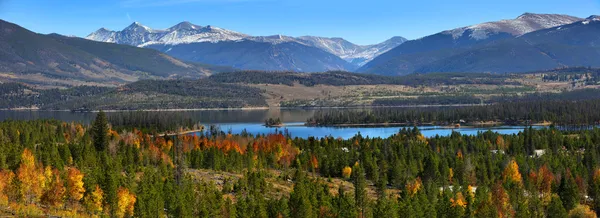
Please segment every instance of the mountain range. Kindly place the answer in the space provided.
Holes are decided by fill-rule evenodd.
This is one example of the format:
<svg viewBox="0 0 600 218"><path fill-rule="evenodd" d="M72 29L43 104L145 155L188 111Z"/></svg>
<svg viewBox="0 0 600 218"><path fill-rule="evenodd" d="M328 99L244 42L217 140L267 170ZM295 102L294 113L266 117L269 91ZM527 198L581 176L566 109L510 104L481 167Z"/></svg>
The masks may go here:
<svg viewBox="0 0 600 218"><path fill-rule="evenodd" d="M120 31L112 31L102 28L85 37L91 40L136 46L155 49L177 58L189 61L211 64L231 66L238 69L259 70L283 70L311 72L333 70L353 70L363 65L377 56L403 43L407 39L400 37L394 37L381 43L372 45L357 45L341 38L333 38L310 36L293 37L280 35L268 36L253 36L212 26L200 26L185 21L164 30L152 29L137 22L134 23Z"/></svg>
<svg viewBox="0 0 600 218"><path fill-rule="evenodd" d="M230 67L220 67L196 63L187 62L179 60L154 50L110 43L97 42L75 37L69 37L56 34L47 35L34 33L15 24L0 20L0 82L14 81L47 86L72 86L84 84L93 85L118 85L144 79L191 78L200 78L221 71L231 71Z"/></svg>
<svg viewBox="0 0 600 218"><path fill-rule="evenodd" d="M588 61L589 58L579 59L569 58L571 54L584 56L594 52L596 46L595 41L600 33L594 24L585 26L582 24L593 22L594 18L583 19L567 15L526 13L514 19L484 23L445 31L418 39L406 42L377 57L356 71L361 72L388 75L403 75L417 72L421 73L434 72L508 72L538 70L566 66L596 66L600 65L600 60ZM583 33L593 35L583 38ZM577 42L578 46L570 45Z"/></svg>
<svg viewBox="0 0 600 218"><path fill-rule="evenodd" d="M447 72L523 72L576 66L591 67L600 67L600 16L579 18L567 15L526 13L514 19L483 23L444 31L417 39L408 41L401 37L394 37L380 44L363 46L351 43L341 38L331 38L311 36L293 37L280 35L270 36L252 36L212 26L197 26L186 21L164 30L157 30L135 23L120 31L111 31L103 28L89 35L88 39L51 34L34 33L15 24L0 20L0 82L17 82L54 87L85 85L115 86L143 79L200 78L219 72L243 69L313 72L335 70L357 71L362 73L386 75L404 75L412 73Z"/></svg>

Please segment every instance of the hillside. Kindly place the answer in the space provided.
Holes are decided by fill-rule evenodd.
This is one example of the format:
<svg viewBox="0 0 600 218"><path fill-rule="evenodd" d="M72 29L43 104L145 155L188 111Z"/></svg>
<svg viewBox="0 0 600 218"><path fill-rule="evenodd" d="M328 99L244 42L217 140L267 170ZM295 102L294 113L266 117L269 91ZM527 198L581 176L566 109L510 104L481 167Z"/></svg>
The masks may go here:
<svg viewBox="0 0 600 218"><path fill-rule="evenodd" d="M134 47L109 43L96 42L79 38L61 36L56 34L44 35L32 32L12 23L0 20L0 81L7 82L24 82L30 84L45 86L74 86L84 84L91 85L114 86L143 79L184 78L197 78L207 76L214 72L231 69L230 68L183 62L155 50Z"/></svg>
<svg viewBox="0 0 600 218"><path fill-rule="evenodd" d="M218 65L231 66L239 69L262 70L287 70L301 72L315 72L331 70L352 70L356 67L334 55L317 48L308 46L295 42L285 42L274 44L266 42L259 42L248 40L242 40L240 41L225 41L217 43L205 42L172 45L164 44L151 44L145 47L154 49L187 61L208 63Z"/></svg>
<svg viewBox="0 0 600 218"><path fill-rule="evenodd" d="M582 21L529 33L516 38L497 41L470 49L442 60L437 61L415 70L419 72L519 72L573 66L600 67L600 60L596 57L600 56L600 19L593 16Z"/></svg>
<svg viewBox="0 0 600 218"><path fill-rule="evenodd" d="M579 21L582 19L566 15L546 14L536 14L526 13L514 19L489 22L445 31L418 39L405 42L401 45L377 57L356 71L361 72L388 75L403 75L415 72L428 72L426 67L437 62L441 64L446 62L445 58L450 58L457 55L469 55L472 48L479 48L488 44L503 40L516 38L521 35L538 30L555 27ZM443 69L439 69L443 72L459 72ZM485 72L490 70L483 70L479 72ZM529 54L523 53L523 57Z"/></svg>

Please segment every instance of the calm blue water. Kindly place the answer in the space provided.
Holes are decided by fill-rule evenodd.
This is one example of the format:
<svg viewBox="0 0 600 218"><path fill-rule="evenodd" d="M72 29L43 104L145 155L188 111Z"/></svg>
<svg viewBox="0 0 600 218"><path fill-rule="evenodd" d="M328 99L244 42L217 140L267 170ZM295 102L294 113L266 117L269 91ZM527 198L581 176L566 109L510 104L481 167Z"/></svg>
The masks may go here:
<svg viewBox="0 0 600 218"><path fill-rule="evenodd" d="M388 137L398 132L403 127L311 127L303 126L302 123L286 123L286 127L282 128L272 128L266 127L261 123L223 123L219 125L221 130L226 132L230 131L234 134L242 133L244 130L248 133L255 134L263 134L274 133L275 131L279 131L283 132L285 128L294 137L298 137L305 138L313 136L314 137L323 137L332 136L336 138L340 137L346 139L353 137L358 133L365 137ZM522 131L526 127L522 126L503 126L487 128L466 128L450 129L438 126L423 126L419 128L424 136L429 137L433 137L437 135L442 136L449 136L453 131L468 135L475 135L479 132L484 132L490 130L503 134L516 134Z"/></svg>
<svg viewBox="0 0 600 218"><path fill-rule="evenodd" d="M362 136L377 137L387 137L398 132L402 127L347 127L343 128L329 127L310 127L302 126L303 122L313 115L318 110L304 109L271 109L269 110L231 110L163 112L160 113L180 113L185 116L190 118L196 122L206 125L214 124L220 126L223 131L231 130L232 133L240 133L245 129L248 133L257 134L265 134L272 133L277 129L263 127L264 119L280 117L288 126L285 127L292 136L306 138L312 136L317 137L334 136L332 137L350 138L360 132ZM74 113L67 111L28 111L26 110L18 111L5 110L0 112L0 121L8 119L19 120L46 119L56 119L69 122L73 121L88 124L95 118L96 113ZM463 134L473 135L480 131L485 131L490 130L504 134L515 134L526 128L522 126L508 126L485 128L471 128L449 129L433 126L420 127L422 133L427 137L432 137L437 135L444 136L450 135L454 130ZM354 110L352 109L329 109L332 110ZM284 130L280 127L279 132Z"/></svg>

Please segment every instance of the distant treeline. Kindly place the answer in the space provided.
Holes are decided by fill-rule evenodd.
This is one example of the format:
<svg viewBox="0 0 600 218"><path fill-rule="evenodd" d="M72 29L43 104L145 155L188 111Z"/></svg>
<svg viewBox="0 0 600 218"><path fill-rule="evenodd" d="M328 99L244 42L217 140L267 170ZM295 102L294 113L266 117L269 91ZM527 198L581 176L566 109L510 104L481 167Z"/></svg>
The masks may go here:
<svg viewBox="0 0 600 218"><path fill-rule="evenodd" d="M520 96L516 95L504 95L485 99L474 95L455 95L433 96L420 96L416 98L383 98L374 100L373 105L376 106L394 106L427 105L446 105L469 104L485 104L509 102L525 102L551 100L585 100L600 99L600 90L596 89L582 89L558 93L533 93Z"/></svg>
<svg viewBox="0 0 600 218"><path fill-rule="evenodd" d="M89 86L79 86L67 89L34 89L21 84L13 83L0 84L0 95L2 99L0 103L0 108L6 108L29 107L34 106L43 109L78 109L82 108L96 110L102 109L107 110L170 109L199 108L233 108L267 106L261 89L239 85L218 83L204 78L199 80L144 80L125 85L118 88L112 88Z"/></svg>
<svg viewBox="0 0 600 218"><path fill-rule="evenodd" d="M78 86L67 89L34 89L18 83L7 83L3 84L0 84L0 95L2 100L0 102L0 108L6 108L27 107L34 106L43 107L47 105L62 101L68 101L76 98L93 96L110 91L114 88L90 86Z"/></svg>
<svg viewBox="0 0 600 218"><path fill-rule="evenodd" d="M306 86L323 85L343 86L346 85L376 85L381 84L404 85L414 86L421 85L437 85L442 84L446 85L463 84L490 84L501 85L516 84L513 82L504 81L511 75L502 74L464 73L443 73L421 74L414 74L403 76L386 76L367 74L362 74L339 71L332 71L320 73L277 72L261 71L241 71L237 72L232 72L215 74L209 77L213 81L225 83L275 84L280 84L292 86L295 82Z"/></svg>
<svg viewBox="0 0 600 218"><path fill-rule="evenodd" d="M389 106L412 105L441 105L464 104L478 104L483 103L483 99L470 95L461 95L457 96L422 96L415 98L388 98L378 99L374 100L373 105L376 106Z"/></svg>
<svg viewBox="0 0 600 218"><path fill-rule="evenodd" d="M411 124L428 123L432 122L438 124L457 123L462 120L466 122L491 121L500 121L509 124L521 124L529 122L535 122L550 121L560 125L597 125L600 120L600 100L584 100L580 101L558 100L548 100L546 101L529 101L507 102L481 106L459 107L405 108L382 108L370 110L341 110L322 112L317 112L312 118L308 119L308 124L319 125L356 124L385 123L406 123Z"/></svg>
<svg viewBox="0 0 600 218"><path fill-rule="evenodd" d="M130 111L132 112L107 113L108 122L112 125L112 128L118 131L129 130L134 127L145 133L158 133L168 131L175 131L180 128L187 129L196 129L201 128L199 124L195 122L191 118L184 115L184 113L172 112Z"/></svg>

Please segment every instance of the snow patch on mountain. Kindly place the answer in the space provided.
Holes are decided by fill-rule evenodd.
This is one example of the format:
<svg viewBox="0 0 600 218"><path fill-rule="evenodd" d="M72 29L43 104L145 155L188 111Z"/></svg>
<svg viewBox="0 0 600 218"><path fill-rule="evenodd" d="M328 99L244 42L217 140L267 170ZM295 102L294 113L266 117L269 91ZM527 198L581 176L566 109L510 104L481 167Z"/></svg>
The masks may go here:
<svg viewBox="0 0 600 218"><path fill-rule="evenodd" d="M465 27L455 29L442 32L445 34L451 35L455 40L463 36L466 31L470 32L469 37L476 40L482 40L487 38L492 35L504 32L516 36L518 36L541 29L545 29L568 24L580 21L581 19L573 16L552 14L540 14L526 13L514 19L495 21L497 22L488 22Z"/></svg>
<svg viewBox="0 0 600 218"><path fill-rule="evenodd" d="M86 38L91 40L114 43L131 45L141 47L158 44L173 45L205 42L216 43L227 41L233 41L248 40L276 44L292 42L318 48L335 55L349 62L361 66L381 54L407 41L404 37L395 37L381 43L372 45L357 45L341 38L332 38L311 36L293 37L281 35L263 36L252 36L233 31L211 26L201 26L185 21L163 30L158 30L147 27L138 22L133 23L121 31L112 31L105 28L102 28L90 34Z"/></svg>

